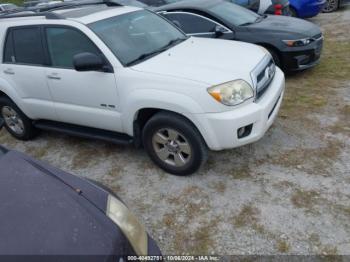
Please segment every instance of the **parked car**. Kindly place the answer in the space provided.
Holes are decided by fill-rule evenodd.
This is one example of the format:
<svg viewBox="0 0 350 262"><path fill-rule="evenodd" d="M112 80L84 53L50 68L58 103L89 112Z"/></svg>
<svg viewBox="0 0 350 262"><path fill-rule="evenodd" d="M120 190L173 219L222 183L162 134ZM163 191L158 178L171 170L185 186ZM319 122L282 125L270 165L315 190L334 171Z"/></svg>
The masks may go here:
<svg viewBox="0 0 350 262"><path fill-rule="evenodd" d="M259 140L273 123L279 110L284 92L284 75L280 69L276 68L270 54L263 48L248 43L200 38L190 38L164 18L148 10L134 7L117 6L110 8L114 4L110 3L104 9L97 5L79 5L56 11L32 14L24 19L18 19L21 15L2 16L0 31L0 50L4 55L0 69L0 115L5 121L5 128L17 139L28 140L34 137L37 129L52 130L85 137L104 140L113 143L143 145L153 161L167 172L179 175L186 175L194 172L207 160L207 149L220 150L237 147Z"/></svg>
<svg viewBox="0 0 350 262"><path fill-rule="evenodd" d="M156 243L146 232L144 227L119 198L107 188L91 180L82 179L34 159L17 151L10 151L0 145L0 198L7 201L2 203L0 211L1 222L0 229L0 256L9 255L24 256L22 262L28 256L41 255L44 260L45 255L66 256L59 259L61 261L73 261L69 256L77 255L86 257L88 261L120 261L117 257L144 255L162 255Z"/></svg>
<svg viewBox="0 0 350 262"><path fill-rule="evenodd" d="M151 6L156 7L172 3L172 2L176 2L176 0L138 0L141 2L147 5L147 6Z"/></svg>
<svg viewBox="0 0 350 262"><path fill-rule="evenodd" d="M14 4L8 3L3 3L5 4L0 4L0 13L6 11L14 10L18 8L18 6Z"/></svg>
<svg viewBox="0 0 350 262"><path fill-rule="evenodd" d="M211 38L217 38L242 41L256 44L265 47L271 54L276 64L286 71L292 71L303 70L315 66L319 61L321 54L323 42L323 37L319 27L307 21L299 19L283 16L261 16L237 5L220 0L189 0L160 7L155 10L160 14L171 21L180 28L187 34L191 36Z"/></svg>
<svg viewBox="0 0 350 262"><path fill-rule="evenodd" d="M328 13L336 11L338 8L350 5L350 0L326 0L326 4L324 5L323 12Z"/></svg>
<svg viewBox="0 0 350 262"><path fill-rule="evenodd" d="M47 3L50 1L48 0L25 0L23 3L23 7L25 8L29 8L37 6L38 4Z"/></svg>
<svg viewBox="0 0 350 262"><path fill-rule="evenodd" d="M289 5L289 1L287 0L248 0L244 1L240 0L225 0L227 1L242 6L251 10L261 15L266 14L280 15L284 15L289 16L290 14Z"/></svg>
<svg viewBox="0 0 350 262"><path fill-rule="evenodd" d="M326 3L326 0L289 0L290 4L290 11L291 15L295 17L306 18L314 17L320 13L324 7Z"/></svg>

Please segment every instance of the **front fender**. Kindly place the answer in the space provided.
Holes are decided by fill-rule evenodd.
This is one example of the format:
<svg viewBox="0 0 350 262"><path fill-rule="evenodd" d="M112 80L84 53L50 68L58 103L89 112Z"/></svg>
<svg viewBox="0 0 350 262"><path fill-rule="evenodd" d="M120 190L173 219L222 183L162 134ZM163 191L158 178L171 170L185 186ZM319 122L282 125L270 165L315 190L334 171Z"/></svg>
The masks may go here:
<svg viewBox="0 0 350 262"><path fill-rule="evenodd" d="M151 108L171 111L185 116L187 117L190 114L198 113L203 112L203 108L192 98L188 96L181 94L169 91L154 89L143 89L132 92L128 96L128 98L123 105L123 115L122 119L124 132L132 136L133 134L133 124L139 110L147 108Z"/></svg>

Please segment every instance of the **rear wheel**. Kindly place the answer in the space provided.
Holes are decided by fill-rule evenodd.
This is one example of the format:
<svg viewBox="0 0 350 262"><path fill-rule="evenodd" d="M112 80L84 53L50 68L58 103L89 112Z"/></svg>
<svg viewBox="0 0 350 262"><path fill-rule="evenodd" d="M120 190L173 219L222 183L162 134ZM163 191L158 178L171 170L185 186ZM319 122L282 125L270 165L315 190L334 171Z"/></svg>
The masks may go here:
<svg viewBox="0 0 350 262"><path fill-rule="evenodd" d="M325 5L323 9L324 14L325 13L328 13L333 12L337 10L339 5L339 0L327 0Z"/></svg>
<svg viewBox="0 0 350 262"><path fill-rule="evenodd" d="M4 122L4 126L12 136L20 140L29 140L34 137L37 133L37 131L33 125L31 120L7 97L0 97L0 115Z"/></svg>
<svg viewBox="0 0 350 262"><path fill-rule="evenodd" d="M207 147L201 135L197 130L195 126L186 119L176 114L165 112L160 112L151 118L146 124L143 130L143 144L151 159L160 167L167 172L176 175L184 176L185 175L189 175L197 171L206 160L207 158Z"/></svg>

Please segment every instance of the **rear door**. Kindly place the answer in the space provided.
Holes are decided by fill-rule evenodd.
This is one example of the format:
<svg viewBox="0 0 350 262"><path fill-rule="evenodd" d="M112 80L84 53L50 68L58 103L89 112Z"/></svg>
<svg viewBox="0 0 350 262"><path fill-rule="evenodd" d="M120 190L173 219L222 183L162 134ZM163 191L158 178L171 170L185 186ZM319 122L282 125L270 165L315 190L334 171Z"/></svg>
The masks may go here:
<svg viewBox="0 0 350 262"><path fill-rule="evenodd" d="M4 47L4 54L2 63L0 66L0 77L6 80L15 89L21 100L22 110L30 117L34 119L44 119L55 120L56 116L52 100L46 80L44 67L46 63L45 53L41 36L42 34L40 26L22 26L20 27L13 27L8 29Z"/></svg>

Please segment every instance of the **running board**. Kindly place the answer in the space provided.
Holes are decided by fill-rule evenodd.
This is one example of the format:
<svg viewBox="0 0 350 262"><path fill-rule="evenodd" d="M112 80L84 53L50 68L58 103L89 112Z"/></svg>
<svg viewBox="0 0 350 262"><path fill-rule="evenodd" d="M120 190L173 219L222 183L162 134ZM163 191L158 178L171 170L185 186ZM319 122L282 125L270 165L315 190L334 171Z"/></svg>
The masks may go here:
<svg viewBox="0 0 350 262"><path fill-rule="evenodd" d="M133 144L133 138L125 134L93 128L64 123L49 121L40 120L33 123L36 128L44 130L57 132L64 133L68 135L74 136L91 139L100 140L111 143L115 144L124 145L129 145Z"/></svg>

